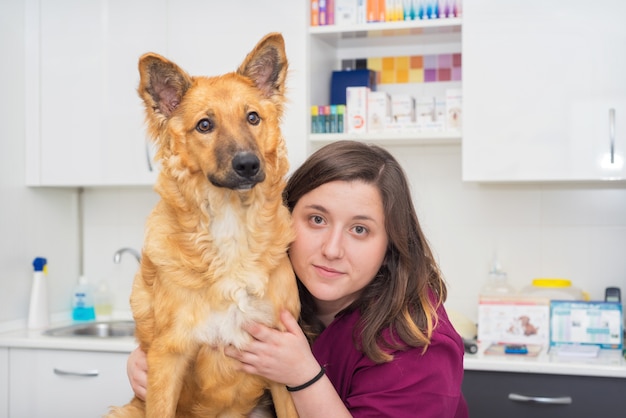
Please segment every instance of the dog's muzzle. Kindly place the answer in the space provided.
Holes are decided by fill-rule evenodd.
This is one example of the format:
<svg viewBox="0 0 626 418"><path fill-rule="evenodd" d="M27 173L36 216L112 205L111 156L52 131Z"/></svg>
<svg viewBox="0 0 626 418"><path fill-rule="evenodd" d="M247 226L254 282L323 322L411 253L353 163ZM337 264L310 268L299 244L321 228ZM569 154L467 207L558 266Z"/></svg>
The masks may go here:
<svg viewBox="0 0 626 418"><path fill-rule="evenodd" d="M228 188L234 190L248 190L265 179L265 173L261 167L261 162L256 154L249 152L239 152L233 157L231 164L232 169L226 177L222 179L210 176L209 179L215 186Z"/></svg>

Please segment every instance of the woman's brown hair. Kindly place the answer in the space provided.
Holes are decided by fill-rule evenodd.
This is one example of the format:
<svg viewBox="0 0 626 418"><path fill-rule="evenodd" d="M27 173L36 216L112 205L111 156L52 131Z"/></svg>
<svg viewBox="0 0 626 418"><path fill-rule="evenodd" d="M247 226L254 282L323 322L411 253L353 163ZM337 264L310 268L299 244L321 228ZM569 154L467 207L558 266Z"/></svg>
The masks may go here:
<svg viewBox="0 0 626 418"><path fill-rule="evenodd" d="M395 158L383 148L354 141L338 141L321 148L309 157L290 177L283 195L286 204L291 212L302 196L326 183L334 181L360 181L376 186L381 194L389 243L383 264L376 276L364 289L359 298L348 309L359 309L361 313L360 322L355 330L355 344L372 360L379 363L392 360L389 349L402 349L408 346L427 348L437 320L436 308L445 301L447 294L446 287L427 241L419 224L405 173ZM316 309L310 294L298 279L302 308L301 323L308 334L319 334L324 326L315 318ZM383 338L383 332L390 331L388 337Z"/></svg>

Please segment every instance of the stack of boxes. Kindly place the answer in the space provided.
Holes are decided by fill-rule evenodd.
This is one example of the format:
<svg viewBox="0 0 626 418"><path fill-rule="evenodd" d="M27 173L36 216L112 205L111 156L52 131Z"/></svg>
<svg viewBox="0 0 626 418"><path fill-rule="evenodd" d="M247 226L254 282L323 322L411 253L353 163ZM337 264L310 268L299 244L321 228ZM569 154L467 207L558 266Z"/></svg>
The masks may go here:
<svg viewBox="0 0 626 418"><path fill-rule="evenodd" d="M408 94L389 94L383 91L377 91L367 86L347 86L345 90L345 104L339 104L316 106L311 106L311 133L381 133L385 132L392 133L426 132L443 131L460 131L462 124L462 98L461 89L446 89L446 98L432 97L421 97L416 99Z"/></svg>
<svg viewBox="0 0 626 418"><path fill-rule="evenodd" d="M461 68L462 62L460 53L434 55L424 55L351 59L342 59L342 70L332 72L330 95L330 105L312 106L312 133L404 133L450 131L460 132L462 123L462 96L460 87L456 87L461 80ZM407 92L415 91L415 87L422 83L439 84L434 90L430 87L418 89L430 93L417 96ZM344 131L340 128L338 123L333 125L322 123L325 119L335 120L342 117L334 115L344 115ZM446 90L442 83L450 83ZM382 90L394 91L394 94Z"/></svg>

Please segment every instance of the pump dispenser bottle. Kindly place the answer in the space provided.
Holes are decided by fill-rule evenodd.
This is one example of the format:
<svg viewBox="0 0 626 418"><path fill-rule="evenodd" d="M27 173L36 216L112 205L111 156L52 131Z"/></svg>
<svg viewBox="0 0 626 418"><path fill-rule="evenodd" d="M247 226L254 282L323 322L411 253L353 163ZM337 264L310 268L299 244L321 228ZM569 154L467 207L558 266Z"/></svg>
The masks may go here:
<svg viewBox="0 0 626 418"><path fill-rule="evenodd" d="M517 293L515 288L509 283L507 273L503 271L499 261L498 260L497 255L494 255L489 273L486 281L480 292L480 296L509 296Z"/></svg>
<svg viewBox="0 0 626 418"><path fill-rule="evenodd" d="M74 290L72 306L72 319L76 321L87 321L95 319L95 313L93 289L85 276L80 276L78 283Z"/></svg>
<svg viewBox="0 0 626 418"><path fill-rule="evenodd" d="M27 325L29 329L41 329L49 326L48 298L47 283L45 276L47 273L47 259L40 257L36 257L33 262L34 271L30 299L29 311Z"/></svg>

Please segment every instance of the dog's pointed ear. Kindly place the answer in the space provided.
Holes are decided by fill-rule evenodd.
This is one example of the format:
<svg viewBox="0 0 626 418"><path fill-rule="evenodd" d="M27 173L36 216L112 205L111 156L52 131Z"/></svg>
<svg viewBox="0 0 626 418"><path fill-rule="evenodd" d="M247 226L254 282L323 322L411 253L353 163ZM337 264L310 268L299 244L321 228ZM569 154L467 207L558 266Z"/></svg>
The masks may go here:
<svg viewBox="0 0 626 418"><path fill-rule="evenodd" d="M192 79L188 74L172 62L157 54L151 53L147 53L140 57L138 66L140 75L140 83L138 89L139 95L144 101L148 118L154 118L163 121L169 118L174 110L178 107L185 93L192 84Z"/></svg>
<svg viewBox="0 0 626 418"><path fill-rule="evenodd" d="M267 98L277 95L284 95L286 75L287 75L288 62L286 57L284 39L280 33L270 33L263 38L247 56L236 72L251 79L255 84L263 93Z"/></svg>

